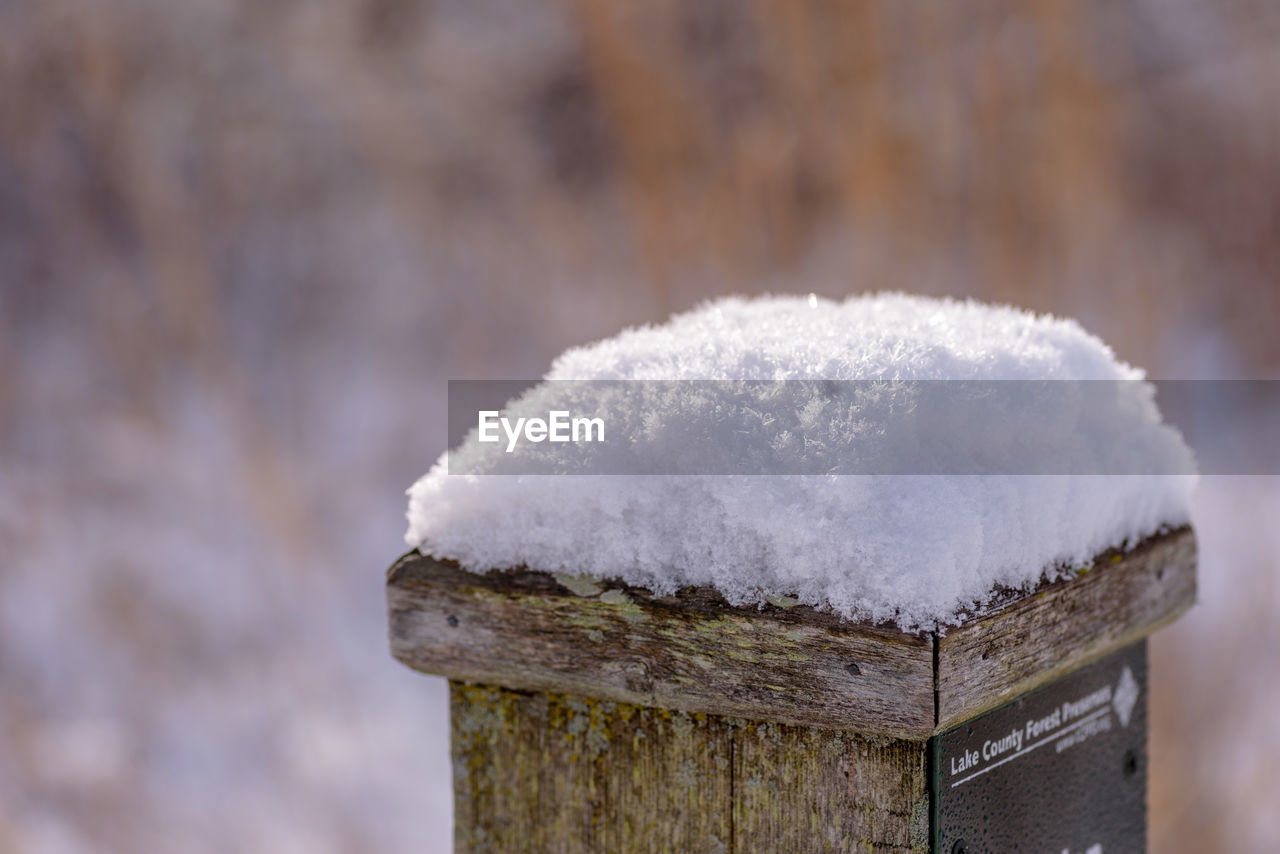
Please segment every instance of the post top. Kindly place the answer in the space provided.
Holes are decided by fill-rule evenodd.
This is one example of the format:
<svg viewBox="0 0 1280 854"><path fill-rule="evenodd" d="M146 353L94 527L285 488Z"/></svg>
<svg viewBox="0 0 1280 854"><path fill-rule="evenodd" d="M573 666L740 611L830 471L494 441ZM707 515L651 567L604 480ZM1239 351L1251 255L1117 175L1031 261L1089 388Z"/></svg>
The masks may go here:
<svg viewBox="0 0 1280 854"><path fill-rule="evenodd" d="M1137 640L1183 613L1195 599L1196 547L1192 529L1185 527L1150 538L1130 551L1107 551L1076 577L1042 585L1030 593L1010 591L982 613L943 633L909 634L893 626L852 622L779 596L762 606L732 606L714 588L690 587L666 597L620 583L523 570L474 573L415 551L400 557L386 576L393 656L414 669L460 681L584 695L612 701L920 740L1035 688L1084 663Z"/></svg>

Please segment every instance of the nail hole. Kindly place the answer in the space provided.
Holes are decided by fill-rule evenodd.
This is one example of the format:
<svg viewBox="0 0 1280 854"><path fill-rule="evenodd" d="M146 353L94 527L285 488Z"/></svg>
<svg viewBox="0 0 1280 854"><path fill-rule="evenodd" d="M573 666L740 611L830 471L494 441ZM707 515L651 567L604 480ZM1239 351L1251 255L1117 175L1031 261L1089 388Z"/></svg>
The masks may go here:
<svg viewBox="0 0 1280 854"><path fill-rule="evenodd" d="M1123 769L1125 776L1132 776L1137 773L1139 765L1138 757L1135 751L1129 749L1124 756L1123 763Z"/></svg>
<svg viewBox="0 0 1280 854"><path fill-rule="evenodd" d="M858 664L854 663L849 663L846 668L850 674L855 676L860 674L860 668Z"/></svg>
<svg viewBox="0 0 1280 854"><path fill-rule="evenodd" d="M450 627L456 627L459 621L455 615L449 615L447 618L447 622Z"/></svg>

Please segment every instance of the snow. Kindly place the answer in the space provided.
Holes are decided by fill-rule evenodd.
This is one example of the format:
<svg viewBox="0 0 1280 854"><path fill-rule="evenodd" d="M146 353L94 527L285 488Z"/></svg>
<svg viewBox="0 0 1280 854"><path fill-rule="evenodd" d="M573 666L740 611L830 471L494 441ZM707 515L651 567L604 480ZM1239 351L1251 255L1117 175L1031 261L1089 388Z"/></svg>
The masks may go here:
<svg viewBox="0 0 1280 854"><path fill-rule="evenodd" d="M548 445L479 446L474 430L453 455L453 475L445 455L410 490L408 544L474 571L519 567L622 580L667 594L684 585L713 585L733 603L759 602L786 594L853 619L894 622L905 630L924 631L956 623L1003 587L1024 588L1088 564L1095 554L1188 522L1195 461L1177 431L1163 423L1142 371L1118 361L1108 346L1072 321L975 303L886 294L834 302L810 296L718 300L657 326L638 328L562 354L545 380L880 380L852 398L852 409L832 415L815 384L758 385L756 395L725 382L669 402L661 413L618 398L607 384L543 382L514 404L521 412L565 408L602 415L613 435L645 436L642 448L674 450L713 464L794 449L797 422L820 435L828 459L862 461L870 452L900 474L558 476L522 473ZM923 404L914 380L1108 380L1101 395L1047 394L1030 405L1012 394L983 412L948 413ZM612 451L604 444L579 461L602 472L644 463L644 452L625 442ZM1011 461L1000 473L956 474L977 470L992 454Z"/></svg>

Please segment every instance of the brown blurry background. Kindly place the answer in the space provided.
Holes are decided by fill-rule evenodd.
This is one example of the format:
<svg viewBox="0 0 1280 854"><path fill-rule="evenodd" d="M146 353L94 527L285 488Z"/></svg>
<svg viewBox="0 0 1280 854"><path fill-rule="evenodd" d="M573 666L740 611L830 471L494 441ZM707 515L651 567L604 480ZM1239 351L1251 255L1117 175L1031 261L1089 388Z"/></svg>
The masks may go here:
<svg viewBox="0 0 1280 854"><path fill-rule="evenodd" d="M444 448L446 379L536 377L559 351L728 292L809 291L832 296L886 289L979 297L1072 316L1158 378L1277 377L1280 364L1280 10L1263 2L1013 0L957 3L675 0L256 0L0 0L0 852L448 851L447 716L442 685L392 664L385 646L381 572L402 548L404 490ZM1195 509L1202 547L1202 605L1153 643L1152 852L1272 852L1280 842L1280 739L1273 722L1280 703L1280 483L1272 478L1205 478Z"/></svg>

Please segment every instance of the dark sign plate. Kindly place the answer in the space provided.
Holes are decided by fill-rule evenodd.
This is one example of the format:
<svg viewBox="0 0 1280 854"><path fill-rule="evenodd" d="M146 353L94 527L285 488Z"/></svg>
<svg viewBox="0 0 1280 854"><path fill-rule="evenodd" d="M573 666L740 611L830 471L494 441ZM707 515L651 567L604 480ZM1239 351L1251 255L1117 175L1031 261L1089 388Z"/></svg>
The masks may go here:
<svg viewBox="0 0 1280 854"><path fill-rule="evenodd" d="M944 854L1003 854L1022 851L1031 854L1143 854L1145 848L1147 693L1146 641L1142 641L1075 671L1042 688L938 735L932 742L935 850Z"/></svg>

